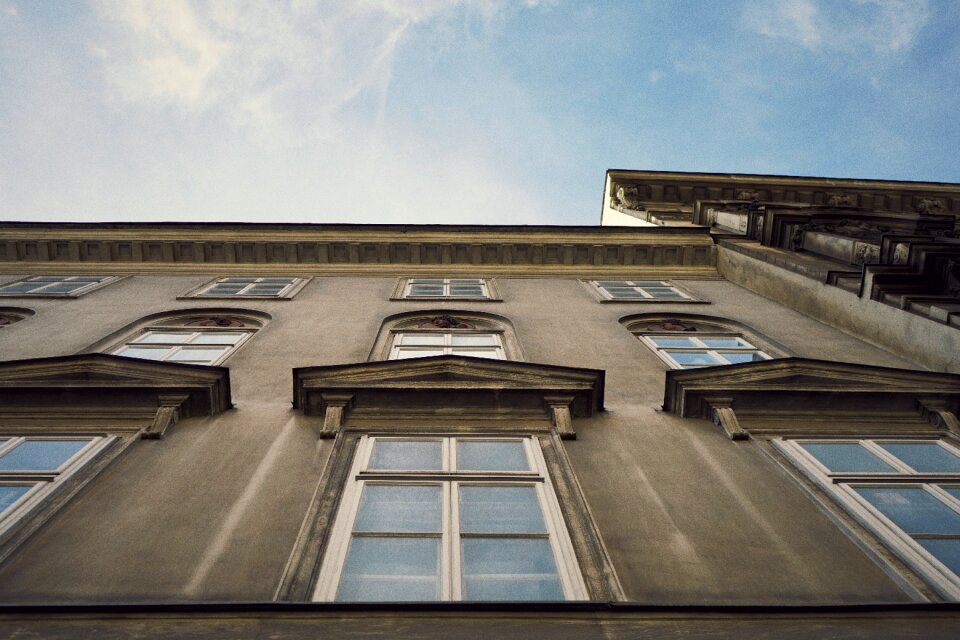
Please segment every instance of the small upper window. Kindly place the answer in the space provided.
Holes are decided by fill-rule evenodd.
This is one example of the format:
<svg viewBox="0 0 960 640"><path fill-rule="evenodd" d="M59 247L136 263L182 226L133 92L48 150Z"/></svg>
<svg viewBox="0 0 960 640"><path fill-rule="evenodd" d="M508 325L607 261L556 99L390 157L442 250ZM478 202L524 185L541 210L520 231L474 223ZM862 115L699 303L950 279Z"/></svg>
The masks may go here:
<svg viewBox="0 0 960 640"><path fill-rule="evenodd" d="M252 336L259 326L240 318L221 316L209 316L169 320L149 325L139 332L132 335L109 352L115 355L152 360L205 365L218 365Z"/></svg>
<svg viewBox="0 0 960 640"><path fill-rule="evenodd" d="M392 299L459 299L490 300L496 298L492 281L486 279L454 278L412 278L401 281Z"/></svg>
<svg viewBox="0 0 960 640"><path fill-rule="evenodd" d="M228 298L273 298L286 299L290 298L306 284L306 279L294 277L223 277L204 285L200 288L191 292L185 297Z"/></svg>
<svg viewBox="0 0 960 640"><path fill-rule="evenodd" d="M67 477L107 444L109 437L24 437L9 435L0 435L0 532L6 530L35 504L52 491Z"/></svg>
<svg viewBox="0 0 960 640"><path fill-rule="evenodd" d="M691 296L674 285L666 281L601 280L592 282L606 299L621 301L665 301L692 300Z"/></svg>
<svg viewBox="0 0 960 640"><path fill-rule="evenodd" d="M372 360L393 360L445 355L467 356L506 360L524 360L523 356L512 327L507 318L474 312L470 313L455 311L450 314L436 315L420 312L400 314L386 321L379 334L371 355Z"/></svg>
<svg viewBox="0 0 960 640"><path fill-rule="evenodd" d="M0 295L7 296L44 296L73 297L81 295L107 284L117 278L113 276L64 275L45 275L31 277L0 286Z"/></svg>

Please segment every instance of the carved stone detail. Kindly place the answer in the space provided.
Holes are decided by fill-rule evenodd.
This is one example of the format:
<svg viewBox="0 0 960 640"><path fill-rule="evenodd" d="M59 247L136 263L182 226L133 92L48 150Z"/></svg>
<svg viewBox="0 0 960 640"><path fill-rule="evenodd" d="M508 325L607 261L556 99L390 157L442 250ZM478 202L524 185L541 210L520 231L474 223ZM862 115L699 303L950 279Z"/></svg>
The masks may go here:
<svg viewBox="0 0 960 640"><path fill-rule="evenodd" d="M854 201L851 195L845 194L833 194L828 198L827 205L838 207L845 206L854 206Z"/></svg>
<svg viewBox="0 0 960 640"><path fill-rule="evenodd" d="M456 329L473 329L475 326L460 319L450 316L437 316L424 323L418 325L418 328Z"/></svg>
<svg viewBox="0 0 960 640"><path fill-rule="evenodd" d="M353 400L353 394L333 394L325 393L321 395L325 408L324 413L324 422L319 435L320 439L325 439L334 438L342 427L346 409L349 407Z"/></svg>
<svg viewBox="0 0 960 640"><path fill-rule="evenodd" d="M237 318L222 316L209 316L211 317L199 318L188 322L183 326L209 327L230 328L237 327L237 328L246 326L243 322Z"/></svg>
<svg viewBox="0 0 960 640"><path fill-rule="evenodd" d="M944 210L943 202L941 200L934 198L923 197L917 199L915 207L916 212L923 214L933 214L942 213Z"/></svg>
<svg viewBox="0 0 960 640"><path fill-rule="evenodd" d="M741 200L748 200L752 202L758 202L760 198L760 192L755 190L739 190L736 194L736 199Z"/></svg>
<svg viewBox="0 0 960 640"><path fill-rule="evenodd" d="M153 421L151 425L141 432L141 439L161 439L168 428L174 425L180 418L180 408L184 402L189 399L189 395L163 395L158 397L160 404Z"/></svg>
<svg viewBox="0 0 960 640"><path fill-rule="evenodd" d="M695 332L699 330L694 324L678 319L664 319L660 321L646 326L645 331L652 332L658 332L662 331L673 332Z"/></svg>
<svg viewBox="0 0 960 640"><path fill-rule="evenodd" d="M750 438L749 433L742 428L736 415L732 407L732 398L705 398L705 402L707 402L711 409L711 418L714 425L720 428L727 436L730 440L746 440Z"/></svg>
<svg viewBox="0 0 960 640"><path fill-rule="evenodd" d="M644 211L645 207L641 200L641 196L638 187L634 186L619 186L616 191L616 199L619 205L625 208L638 211Z"/></svg>
<svg viewBox="0 0 960 640"><path fill-rule="evenodd" d="M576 434L573 428L571 412L570 407L575 398L572 396L548 396L543 398L545 403L551 411L553 425L561 439L576 439Z"/></svg>

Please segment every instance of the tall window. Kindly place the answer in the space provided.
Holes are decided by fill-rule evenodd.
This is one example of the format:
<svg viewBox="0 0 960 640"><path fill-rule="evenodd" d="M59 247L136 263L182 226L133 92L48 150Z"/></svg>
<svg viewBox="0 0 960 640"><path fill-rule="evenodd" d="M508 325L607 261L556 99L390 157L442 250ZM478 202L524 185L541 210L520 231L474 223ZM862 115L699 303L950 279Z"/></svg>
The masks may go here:
<svg viewBox="0 0 960 640"><path fill-rule="evenodd" d="M205 365L218 365L228 358L232 353L253 336L260 324L251 320L230 316L216 316L200 317L192 316L183 318L170 318L148 325L124 340L109 352L115 355L153 360Z"/></svg>
<svg viewBox="0 0 960 640"><path fill-rule="evenodd" d="M798 438L778 442L778 446L852 514L911 564L938 585L960 591L960 450L943 440L899 439L891 438L832 440Z"/></svg>
<svg viewBox="0 0 960 640"><path fill-rule="evenodd" d="M592 282L606 299L615 300L661 300L665 301L678 300L690 300L690 296L671 283L666 281L601 280Z"/></svg>
<svg viewBox="0 0 960 640"><path fill-rule="evenodd" d="M104 285L117 278L113 276L61 275L47 275L43 276L35 276L0 286L0 295L9 296L77 296Z"/></svg>
<svg viewBox="0 0 960 640"><path fill-rule="evenodd" d="M497 601L586 599L586 592L537 441L531 438L465 437L363 437L345 489L313 599L325 601L401 601L478 600Z"/></svg>
<svg viewBox="0 0 960 640"><path fill-rule="evenodd" d="M265 298L289 298L305 284L304 279L293 277L223 277L205 285L191 293L189 297L226 297L231 298L242 297Z"/></svg>
<svg viewBox="0 0 960 640"><path fill-rule="evenodd" d="M0 434L0 533L5 531L34 505L52 492L62 482L88 461L112 439L108 437L26 437Z"/></svg>
<svg viewBox="0 0 960 640"><path fill-rule="evenodd" d="M452 278L409 278L402 284L402 294L394 297L405 298L432 298L481 299L492 299L492 283L486 279Z"/></svg>

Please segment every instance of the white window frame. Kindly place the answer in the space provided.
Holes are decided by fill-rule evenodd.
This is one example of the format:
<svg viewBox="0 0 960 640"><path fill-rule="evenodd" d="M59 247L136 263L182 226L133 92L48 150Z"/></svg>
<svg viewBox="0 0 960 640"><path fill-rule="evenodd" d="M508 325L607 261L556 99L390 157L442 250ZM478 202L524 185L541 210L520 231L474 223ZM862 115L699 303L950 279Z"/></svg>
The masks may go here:
<svg viewBox="0 0 960 640"><path fill-rule="evenodd" d="M215 299L219 298L230 299L246 298L253 299L290 299L305 286L309 279L291 276L225 276L219 277L186 294L183 298L192 298ZM230 283L224 282L233 278L253 279L255 281L246 284L238 293L222 293L206 294L210 290L221 284ZM256 294L247 292L259 284L271 284L265 281L279 278L292 280L276 294Z"/></svg>
<svg viewBox="0 0 960 640"><path fill-rule="evenodd" d="M0 469L0 485L23 486L29 484L34 485L0 514L0 536L6 532L28 514L40 503L108 446L118 438L113 436L77 434L52 436L28 436L0 433L0 440L6 440L0 444L0 459L7 453L26 441L44 441L89 440L86 444L56 469L6 471Z"/></svg>
<svg viewBox="0 0 960 640"><path fill-rule="evenodd" d="M128 347L137 348L165 348L169 350L164 356L158 359L142 359L149 361L169 361L173 355L190 346L205 347L217 347L228 346L221 356L214 360L203 364L203 366L216 366L223 362L252 337L256 330L244 327L204 327L150 326L139 332L112 349L110 353L123 356L122 351ZM142 338L151 333L176 333L191 334L190 340L203 333L238 333L245 334L235 343L211 343L191 345L187 342L172 342L168 343L158 342L139 342Z"/></svg>
<svg viewBox="0 0 960 640"><path fill-rule="evenodd" d="M917 472L881 447L877 443L935 443L960 456L960 448L939 438L906 438L884 437L845 438L797 437L773 440L772 444L818 486L828 494L858 522L874 534L906 563L945 596L954 600L960 600L960 577L927 551L910 535L885 516L868 501L856 492L854 488L919 487L960 514L960 500L941 489L939 485L960 485L960 473L939 473ZM859 444L896 470L891 472L832 472L801 446L801 444Z"/></svg>
<svg viewBox="0 0 960 640"><path fill-rule="evenodd" d="M691 294L669 281L655 280L590 280L592 285L601 295L605 301L626 302L661 302L665 303L672 302L699 302ZM613 294L602 284L604 282L626 282L628 287L641 294L642 298L626 297L617 297ZM664 298L656 297L646 290L650 288L668 288L679 295L679 298Z"/></svg>
<svg viewBox="0 0 960 640"><path fill-rule="evenodd" d="M342 496L313 597L313 601L335 601L342 571L346 561L363 488L367 484L385 484L442 485L441 559L440 563L441 601L461 601L462 596L458 499L458 488L461 484L492 486L535 486L548 532L543 537L549 539L565 600L588 600L588 595L542 453L536 439L528 436L507 437L491 436L362 436ZM456 471L455 440L522 442L529 466L529 471ZM441 441L442 471L387 471L368 468L377 440L396 441Z"/></svg>
<svg viewBox="0 0 960 640"><path fill-rule="evenodd" d="M446 299L461 300L493 300L497 297L493 283L490 279L482 278L470 278L466 277L442 278L424 276L402 279L392 299L431 300L442 300ZM481 289L481 295L459 295L451 293L451 288L463 283L456 281L468 281L468 285L478 285ZM418 284L431 284L423 281L434 281L433 285L442 287L442 293L438 295L425 295L413 293L414 286Z"/></svg>
<svg viewBox="0 0 960 640"><path fill-rule="evenodd" d="M507 360L501 332L486 330L461 329L448 331L427 329L423 330L411 329L392 330L389 360L397 360L400 351L415 351L419 350L430 351L442 350L444 355L451 355L451 350L471 351L470 346L452 345L453 336L459 336L480 335L493 337L496 343L495 347L488 346L474 347L473 350L489 353L493 349L497 357L479 356L475 357L488 357L488 359ZM399 344L402 336L412 334L429 335L433 336L444 335L444 341L442 345L403 345Z"/></svg>
<svg viewBox="0 0 960 640"><path fill-rule="evenodd" d="M639 334L638 336L643 343L656 353L659 358L674 369L686 369L705 368L709 366L720 366L735 364L727 360L723 355L729 353L756 353L769 360L772 356L746 339L743 335L732 333L717 333L713 334L703 333L694 334L682 332L675 333L659 333ZM706 353L721 360L717 364L694 367L686 367L667 354L667 350L688 353ZM737 339L742 341L745 346L738 348L723 348L709 347L701 338L712 339ZM667 347L659 346L654 341L658 339L691 339L695 346L691 347Z"/></svg>
<svg viewBox="0 0 960 640"><path fill-rule="evenodd" d="M62 275L57 274L41 274L20 279L0 285L0 296L5 297L61 297L72 298L80 296L107 285L119 279L117 276L103 276L88 274ZM60 280L45 283L35 290L27 292L7 292L2 289L7 286L27 282L35 281L39 278L60 278ZM65 282L73 282L79 278L98 278L98 280L90 282L84 286L80 287L69 292L47 292L46 289Z"/></svg>

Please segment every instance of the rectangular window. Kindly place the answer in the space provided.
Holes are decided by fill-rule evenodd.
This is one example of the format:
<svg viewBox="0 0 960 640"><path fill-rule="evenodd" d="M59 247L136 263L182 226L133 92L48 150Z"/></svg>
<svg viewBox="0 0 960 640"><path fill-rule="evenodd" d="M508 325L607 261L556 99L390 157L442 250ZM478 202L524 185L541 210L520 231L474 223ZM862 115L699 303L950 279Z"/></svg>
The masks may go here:
<svg viewBox="0 0 960 640"><path fill-rule="evenodd" d="M44 437L4 435L0 437L0 533L7 530L21 517L90 459L112 439L107 437Z"/></svg>
<svg viewBox="0 0 960 640"><path fill-rule="evenodd" d="M151 360L166 361L193 364L212 365L222 361L245 340L253 333L249 331L208 330L204 331L147 330L127 342L112 352L116 355Z"/></svg>
<svg viewBox="0 0 960 640"><path fill-rule="evenodd" d="M422 298L491 299L491 285L486 279L418 278L407 279L403 288L401 298Z"/></svg>
<svg viewBox="0 0 960 640"><path fill-rule="evenodd" d="M602 280L592 282L606 299L613 300L636 301L664 301L691 300L690 296L669 282L663 281Z"/></svg>
<svg viewBox="0 0 960 640"><path fill-rule="evenodd" d="M11 283L0 285L0 295L9 296L59 296L70 297L84 294L117 278L113 276L95 276L80 275L76 276L58 275L44 275L31 277Z"/></svg>
<svg viewBox="0 0 960 640"><path fill-rule="evenodd" d="M283 298L290 297L304 281L300 278L294 277L222 277L194 292L190 296L199 297L242 297Z"/></svg>
<svg viewBox="0 0 960 640"><path fill-rule="evenodd" d="M498 359L505 359L501 335L494 333L422 331L423 332L406 331L394 334L390 359L401 359L445 355L456 355Z"/></svg>
<svg viewBox="0 0 960 640"><path fill-rule="evenodd" d="M769 355L757 348L740 336L730 335L721 335L711 336L703 335L693 336L682 334L653 335L647 334L640 336L641 340L650 347L673 368L688 369L748 362L754 362L771 359Z"/></svg>
<svg viewBox="0 0 960 640"><path fill-rule="evenodd" d="M956 599L960 593L960 450L942 440L875 439L836 440L796 439L776 442L779 448L855 517L923 575Z"/></svg>
<svg viewBox="0 0 960 640"><path fill-rule="evenodd" d="M313 599L323 601L433 601L440 600L525 601L586 599L586 592L539 447L533 438L441 437L363 437L344 494Z"/></svg>

